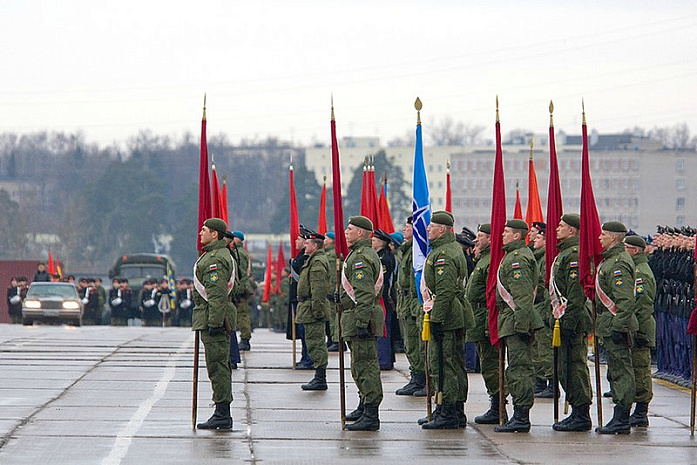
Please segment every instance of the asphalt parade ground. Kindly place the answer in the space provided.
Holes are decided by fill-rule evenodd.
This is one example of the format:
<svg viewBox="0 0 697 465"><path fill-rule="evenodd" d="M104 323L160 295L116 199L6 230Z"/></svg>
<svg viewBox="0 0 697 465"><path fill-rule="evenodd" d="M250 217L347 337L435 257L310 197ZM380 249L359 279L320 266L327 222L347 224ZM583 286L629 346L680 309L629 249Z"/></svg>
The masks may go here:
<svg viewBox="0 0 697 465"><path fill-rule="evenodd" d="M258 328L252 335L252 351L243 353L243 363L233 373L233 432L193 431L191 423L193 332L184 328L32 326L0 325L0 464L255 464L461 464L466 463L697 464L697 442L689 433L689 392L655 380L649 429L633 429L629 436L602 436L593 432L561 433L552 431L553 401L537 399L531 412L532 430L527 434L493 433L493 426L475 425L472 418L488 409L488 400L480 374L469 374L468 426L465 430L425 431L415 421L425 415L425 399L393 395L407 381L408 367L404 354L397 354L396 370L381 373L385 397L380 409L381 429L377 432L341 431L338 356L330 353L327 392L302 392L299 386L312 378L313 371L291 370L291 343L282 335ZM212 414L211 393L201 349L198 421L204 421ZM356 390L350 377L348 352L346 356L347 411L357 404ZM612 417L611 401L604 399L604 421ZM596 405L591 408L595 428Z"/></svg>

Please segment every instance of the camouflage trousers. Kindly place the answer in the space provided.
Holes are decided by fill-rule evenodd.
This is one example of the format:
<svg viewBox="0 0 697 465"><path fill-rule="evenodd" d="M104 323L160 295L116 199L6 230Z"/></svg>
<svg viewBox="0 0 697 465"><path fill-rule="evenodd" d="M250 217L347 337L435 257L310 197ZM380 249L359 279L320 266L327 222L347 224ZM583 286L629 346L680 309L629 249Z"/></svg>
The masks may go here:
<svg viewBox="0 0 697 465"><path fill-rule="evenodd" d="M648 347L642 347L640 348L634 347L631 351L633 370L634 370L636 385L636 402L644 402L648 403L653 399L651 368L651 349Z"/></svg>
<svg viewBox="0 0 697 465"><path fill-rule="evenodd" d="M464 339L461 329L452 331L445 331L440 337L433 334L428 346L429 374L431 381L432 390L436 392L442 392L442 402L446 403L463 402L467 401L468 386L464 355ZM439 352L442 347L442 363L443 367L442 386L439 382L440 372Z"/></svg>
<svg viewBox="0 0 697 465"><path fill-rule="evenodd" d="M247 340L251 339L251 322L249 314L250 305L249 304L249 298L241 298L238 303L235 304L237 309L237 328L240 332L240 338Z"/></svg>
<svg viewBox="0 0 697 465"><path fill-rule="evenodd" d="M614 403L622 409L630 409L635 400L636 392L636 380L632 363L632 358L631 351L626 344L617 344L611 338L607 337L603 339L603 345L607 354L607 362L608 374L611 384L611 390Z"/></svg>
<svg viewBox="0 0 697 465"><path fill-rule="evenodd" d="M365 339L350 337L347 341L350 350L351 364L351 373L358 390L360 399L366 404L380 404L383 399L383 392L378 361L376 338L372 337Z"/></svg>
<svg viewBox="0 0 697 465"><path fill-rule="evenodd" d="M542 380L550 380L553 376L553 356L552 339L553 333L551 328L544 326L542 329L535 331L535 337L532 348L532 357L534 374L535 378Z"/></svg>
<svg viewBox="0 0 697 465"><path fill-rule="evenodd" d="M566 400L574 407L578 407L592 404L592 392L590 382L590 375L587 360L588 348L586 335L582 333L576 334L568 341L563 339L559 352L558 364L559 380L566 394Z"/></svg>
<svg viewBox="0 0 697 465"><path fill-rule="evenodd" d="M213 402L218 403L228 403L232 402L232 378L229 354L230 346L230 338L225 334L221 334L210 336L206 330L201 330L200 333L204 348L206 365L208 376L211 383L213 393L212 398Z"/></svg>
<svg viewBox="0 0 697 465"><path fill-rule="evenodd" d="M399 319L400 325L405 347L405 353L410 366L409 367L410 371L414 373L424 373L424 343L421 338L421 328L417 319L408 315L405 319Z"/></svg>
<svg viewBox="0 0 697 465"><path fill-rule="evenodd" d="M532 340L524 340L516 334L504 338L506 344L508 365L505 372L507 387L513 399L514 406L526 408L532 407L534 403L534 379L531 353L532 351Z"/></svg>
<svg viewBox="0 0 697 465"><path fill-rule="evenodd" d="M489 337L487 339L476 342L478 354L479 356L481 373L489 396L494 397L499 395L499 349L491 344Z"/></svg>
<svg viewBox="0 0 697 465"><path fill-rule="evenodd" d="M310 323L304 323L305 333L305 341L308 353L313 363L313 368L326 368L328 363L328 353L325 341L325 321L318 321Z"/></svg>

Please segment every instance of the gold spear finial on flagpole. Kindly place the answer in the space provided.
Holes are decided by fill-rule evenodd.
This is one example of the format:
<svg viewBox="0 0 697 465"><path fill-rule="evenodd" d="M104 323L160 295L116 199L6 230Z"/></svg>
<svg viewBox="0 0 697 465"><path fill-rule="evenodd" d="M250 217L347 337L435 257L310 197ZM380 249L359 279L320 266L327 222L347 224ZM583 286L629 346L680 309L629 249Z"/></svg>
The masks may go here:
<svg viewBox="0 0 697 465"><path fill-rule="evenodd" d="M498 123L500 122L499 115L499 102L498 95L496 95L496 122Z"/></svg>
<svg viewBox="0 0 697 465"><path fill-rule="evenodd" d="M331 121L335 121L334 109L333 102L333 93L331 93Z"/></svg>
<svg viewBox="0 0 697 465"><path fill-rule="evenodd" d="M550 127L553 127L553 115L554 107L553 102L554 101L550 100L549 108L550 116Z"/></svg>
<svg viewBox="0 0 697 465"><path fill-rule="evenodd" d="M324 174L323 179L324 184L326 184L326 182L327 176L325 175Z"/></svg>
<svg viewBox="0 0 697 465"><path fill-rule="evenodd" d="M582 123L585 127L587 125L586 120L585 111L585 107L584 100L582 97Z"/></svg>
<svg viewBox="0 0 697 465"><path fill-rule="evenodd" d="M419 126L421 125L420 114L420 109L421 111L423 105L422 104L422 103L418 96L415 101L414 106L417 111L417 125Z"/></svg>
<svg viewBox="0 0 697 465"><path fill-rule="evenodd" d="M531 137L529 145L530 147L530 153L529 160L533 160L533 140Z"/></svg>
<svg viewBox="0 0 697 465"><path fill-rule="evenodd" d="M206 120L206 93L204 93L204 98L203 111L203 115L202 119L205 120Z"/></svg>
<svg viewBox="0 0 697 465"><path fill-rule="evenodd" d="M290 169L292 172L293 168L293 156L291 151L290 153Z"/></svg>
<svg viewBox="0 0 697 465"><path fill-rule="evenodd" d="M446 169L448 173L450 169L450 164L449 159L446 159Z"/></svg>
<svg viewBox="0 0 697 465"><path fill-rule="evenodd" d="M211 157L212 169L215 169L215 158L214 153L211 153Z"/></svg>

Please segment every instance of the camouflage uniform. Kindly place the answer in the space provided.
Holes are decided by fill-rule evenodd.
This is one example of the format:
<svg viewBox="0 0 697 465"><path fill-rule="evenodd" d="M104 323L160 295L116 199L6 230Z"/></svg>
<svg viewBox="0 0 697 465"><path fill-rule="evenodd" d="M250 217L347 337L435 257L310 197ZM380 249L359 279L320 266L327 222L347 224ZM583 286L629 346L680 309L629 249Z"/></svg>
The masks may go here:
<svg viewBox="0 0 697 465"><path fill-rule="evenodd" d="M545 248L542 247L533 251L534 256L537 264L538 278L534 303L535 308L544 324L536 333L532 348L532 355L534 375L536 380L545 384L553 378L553 355L552 342L551 311L549 295L548 291L545 285L545 277L546 259Z"/></svg>
<svg viewBox="0 0 697 465"><path fill-rule="evenodd" d="M327 300L327 295L329 291L328 264L323 250L317 250L307 258L302 267L298 284L298 304L296 318L297 323L305 325L305 339L309 354L313 362L314 368L326 368L328 359L327 348L325 342L325 322L329 320L330 314L329 302Z"/></svg>
<svg viewBox="0 0 697 465"><path fill-rule="evenodd" d="M240 332L240 339L248 341L251 339L251 334L250 307L249 302L255 291L255 286L253 278L251 274L251 259L246 249L240 245L235 245L233 255L238 257L238 261L240 273L239 291L236 296L237 314L237 327Z"/></svg>
<svg viewBox="0 0 697 465"><path fill-rule="evenodd" d="M635 345L631 351L636 383L636 396L635 400L637 404L644 403L648 404L652 400L651 349L656 347L656 323L653 315L656 292L656 281L652 271L648 264L648 257L643 252L631 257L634 263L636 300L635 301L635 312L638 322L638 330L635 340Z"/></svg>
<svg viewBox="0 0 697 465"><path fill-rule="evenodd" d="M409 364L409 368L412 374L424 375L424 345L421 339L421 329L419 321L421 309L417 295L416 285L414 280L412 248L414 240L410 239L400 246L401 259L399 263L397 283L398 295L397 313L402 329L405 345L405 351Z"/></svg>

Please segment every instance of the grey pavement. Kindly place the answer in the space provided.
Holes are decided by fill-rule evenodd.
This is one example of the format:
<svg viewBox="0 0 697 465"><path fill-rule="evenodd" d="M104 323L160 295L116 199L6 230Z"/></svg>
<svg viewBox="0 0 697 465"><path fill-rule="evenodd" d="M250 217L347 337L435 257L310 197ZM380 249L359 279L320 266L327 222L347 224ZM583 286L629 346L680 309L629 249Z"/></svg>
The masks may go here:
<svg viewBox="0 0 697 465"><path fill-rule="evenodd" d="M191 463L330 464L376 463L381 464L545 463L612 464L693 464L697 463L697 441L689 435L689 393L672 385L654 383L655 398L650 407L650 428L635 430L628 436L604 436L593 433L555 433L551 428L553 409L551 400L537 400L531 414L533 426L529 434L494 434L492 426L480 426L470 422L464 431L423 431L415 421L425 414L425 399L393 395L407 381L408 367L404 354L397 354L396 370L382 373L385 398L380 410L381 428L378 432L341 431L338 356L330 353L327 392L302 392L299 385L312 379L312 371L291 370L291 343L281 335L262 329L253 332L252 351L243 353L243 363L233 374L233 407L234 428L232 432L194 431L191 426L191 405L193 354L193 332L182 328L32 326L0 325L0 464L187 464ZM466 411L470 420L487 409L488 401L480 374L469 374L470 391ZM201 355L198 419L203 422L212 414L210 387ZM354 409L358 398L348 370L348 353L346 357L347 411ZM604 399L604 421L612 417L612 406Z"/></svg>

